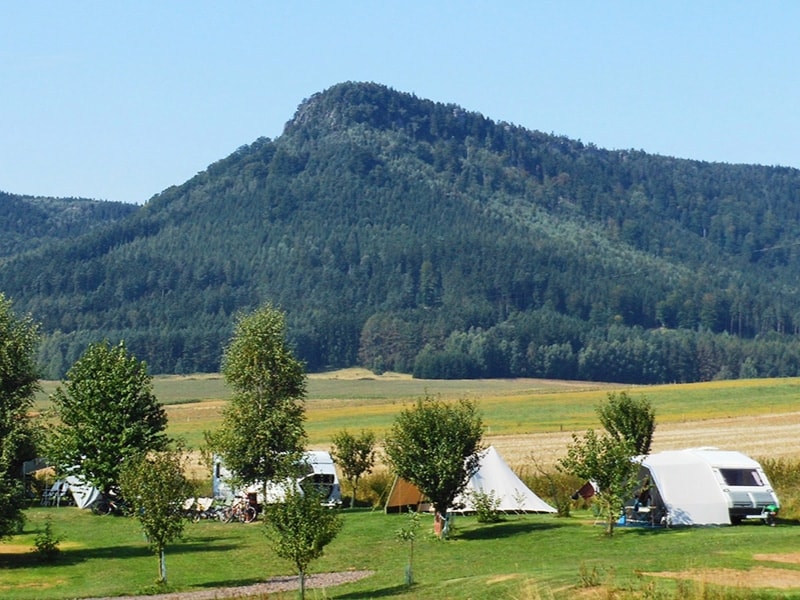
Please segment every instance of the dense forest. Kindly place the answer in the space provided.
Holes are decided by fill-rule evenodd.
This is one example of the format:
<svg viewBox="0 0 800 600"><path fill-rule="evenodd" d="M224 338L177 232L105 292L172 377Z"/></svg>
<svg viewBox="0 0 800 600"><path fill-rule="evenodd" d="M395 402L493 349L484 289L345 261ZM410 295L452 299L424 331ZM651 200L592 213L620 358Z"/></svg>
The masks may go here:
<svg viewBox="0 0 800 600"><path fill-rule="evenodd" d="M269 301L286 311L293 344L310 371L360 364L377 371L398 370L426 378L530 376L649 383L727 378L800 375L800 171L788 168L710 163L652 155L641 151L615 151L493 120L451 104L436 103L372 83L343 83L304 100L280 137L247 144L181 185L167 189L130 214L65 239L26 247L23 241L0 265L0 289L41 322L45 335L41 357L46 376L60 376L91 341L121 339L158 374L216 371L236 313Z"/></svg>
<svg viewBox="0 0 800 600"><path fill-rule="evenodd" d="M52 198L23 196L0 192L0 265L4 258L29 250L34 249L57 240L71 239L87 232L125 217L136 211L138 207L118 202L107 202L78 198Z"/></svg>

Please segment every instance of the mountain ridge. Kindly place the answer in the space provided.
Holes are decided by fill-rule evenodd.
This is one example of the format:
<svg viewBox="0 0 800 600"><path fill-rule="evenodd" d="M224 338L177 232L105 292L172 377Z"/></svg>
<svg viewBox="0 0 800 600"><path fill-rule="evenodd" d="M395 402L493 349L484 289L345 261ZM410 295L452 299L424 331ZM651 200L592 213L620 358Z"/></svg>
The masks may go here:
<svg viewBox="0 0 800 600"><path fill-rule="evenodd" d="M0 266L0 288L42 322L46 337L41 359L50 373L61 373L90 340L121 337L158 372L215 371L235 313L269 300L286 310L293 343L311 369L358 364L431 376L566 376L648 382L796 372L800 363L794 335L800 324L796 287L800 173L792 168L729 165L650 155L641 151L603 150L592 145L499 122L451 104L432 102L375 83L341 83L302 102L277 139L260 138L215 163L183 184L169 187L126 218L72 240L20 254Z"/></svg>

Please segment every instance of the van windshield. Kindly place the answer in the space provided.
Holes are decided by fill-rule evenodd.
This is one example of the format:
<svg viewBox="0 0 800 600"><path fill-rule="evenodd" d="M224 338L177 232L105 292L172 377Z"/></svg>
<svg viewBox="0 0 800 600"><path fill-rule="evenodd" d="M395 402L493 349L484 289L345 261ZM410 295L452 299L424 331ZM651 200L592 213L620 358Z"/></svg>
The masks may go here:
<svg viewBox="0 0 800 600"><path fill-rule="evenodd" d="M734 487L763 487L765 484L760 474L755 469L720 469L720 472L724 479L727 485Z"/></svg>

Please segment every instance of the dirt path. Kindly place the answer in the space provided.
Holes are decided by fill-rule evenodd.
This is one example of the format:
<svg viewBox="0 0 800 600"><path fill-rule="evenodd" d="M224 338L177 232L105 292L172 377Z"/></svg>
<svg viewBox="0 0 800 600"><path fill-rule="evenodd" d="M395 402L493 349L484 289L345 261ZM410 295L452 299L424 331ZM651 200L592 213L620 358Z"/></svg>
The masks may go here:
<svg viewBox="0 0 800 600"><path fill-rule="evenodd" d="M267 596L271 594L297 590L299 585L299 578L295 576L273 578L265 582L253 585L211 589L187 592L180 592L143 596L116 596L112 598L92 598L86 600L141 600L145 598L149 600L209 600L243 598L255 596ZM348 571L335 573L312 574L306 578L306 589L318 589L331 587L360 580L373 574L373 571Z"/></svg>

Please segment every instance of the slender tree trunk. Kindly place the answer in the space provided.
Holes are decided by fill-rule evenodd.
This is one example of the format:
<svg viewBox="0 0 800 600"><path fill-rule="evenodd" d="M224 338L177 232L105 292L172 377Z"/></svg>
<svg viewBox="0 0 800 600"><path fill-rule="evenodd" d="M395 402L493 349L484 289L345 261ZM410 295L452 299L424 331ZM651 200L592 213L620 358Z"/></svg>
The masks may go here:
<svg viewBox="0 0 800 600"><path fill-rule="evenodd" d="M304 569L299 569L299 596L300 600L304 600L305 596L305 573Z"/></svg>
<svg viewBox="0 0 800 600"><path fill-rule="evenodd" d="M165 551L163 547L159 549L159 582L165 584L167 581L166 568L165 555Z"/></svg>

